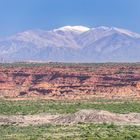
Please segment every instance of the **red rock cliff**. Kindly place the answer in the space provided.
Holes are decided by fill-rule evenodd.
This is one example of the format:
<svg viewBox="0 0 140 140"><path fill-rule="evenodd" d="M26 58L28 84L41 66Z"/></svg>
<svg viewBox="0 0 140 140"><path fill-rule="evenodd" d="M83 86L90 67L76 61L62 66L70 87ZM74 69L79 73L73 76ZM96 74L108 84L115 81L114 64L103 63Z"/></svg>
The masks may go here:
<svg viewBox="0 0 140 140"><path fill-rule="evenodd" d="M67 98L72 99L96 97L113 98L140 98L140 64L103 64L97 65L99 64L93 65L66 65L62 64L52 65L45 64L40 66L35 65L31 67L30 64L25 66L18 66L10 67L0 66L0 97L28 97L41 96L45 98L59 99Z"/></svg>

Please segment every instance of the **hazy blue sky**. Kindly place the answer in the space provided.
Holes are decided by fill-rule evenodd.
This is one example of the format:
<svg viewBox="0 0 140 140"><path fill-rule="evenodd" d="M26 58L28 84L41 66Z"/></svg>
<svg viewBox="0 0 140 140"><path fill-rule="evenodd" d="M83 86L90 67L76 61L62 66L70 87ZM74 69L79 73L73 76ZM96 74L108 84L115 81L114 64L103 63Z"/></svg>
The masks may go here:
<svg viewBox="0 0 140 140"><path fill-rule="evenodd" d="M12 34L16 32L24 31L24 30L40 28L41 29L46 29L46 30L66 25L83 25L91 27L103 25L108 26L114 26L126 28L136 32L140 32L140 0L0 0L0 36L4 36Z"/></svg>

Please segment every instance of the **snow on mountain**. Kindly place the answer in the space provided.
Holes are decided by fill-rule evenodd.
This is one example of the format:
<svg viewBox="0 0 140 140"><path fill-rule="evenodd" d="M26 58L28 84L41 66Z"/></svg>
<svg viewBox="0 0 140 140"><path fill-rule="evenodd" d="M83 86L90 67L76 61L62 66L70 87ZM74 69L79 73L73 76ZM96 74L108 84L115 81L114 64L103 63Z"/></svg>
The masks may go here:
<svg viewBox="0 0 140 140"><path fill-rule="evenodd" d="M5 39L0 39L0 57L8 61L14 61L35 60L39 60L46 61L50 60L54 61L75 62L95 62L118 61L140 61L140 54L139 56L140 48L140 35L136 33L132 32L128 30L114 27L110 27L102 26L94 28L90 28L83 26L65 26L60 28L49 31L41 30L30 30L15 34L9 37L3 38Z"/></svg>
<svg viewBox="0 0 140 140"><path fill-rule="evenodd" d="M65 27L61 27L57 29L54 29L54 31L60 30L64 31L68 31L81 32L79 33L85 32L89 30L90 30L90 28L83 26L63 26Z"/></svg>
<svg viewBox="0 0 140 140"><path fill-rule="evenodd" d="M90 45L90 46L97 41L107 36L114 36L114 34L118 34L118 36L124 37L122 36L127 36L128 40L129 43L129 39L132 38L137 40L137 39L139 40L140 39L140 35L136 33L131 32L127 30L113 27L109 27L101 26L99 27L90 29L90 30L78 36L77 39L78 44L80 44L80 46L87 47ZM117 40L118 45L120 43L124 44L123 40L122 38L122 42L118 42ZM109 43L111 44L113 40L111 42L111 39ZM101 46L97 46L95 47L99 47Z"/></svg>
<svg viewBox="0 0 140 140"><path fill-rule="evenodd" d="M117 28L113 27L115 28L112 28L118 32L123 33L121 34L125 34L131 37L138 38L140 38L140 34L135 33L125 29Z"/></svg>

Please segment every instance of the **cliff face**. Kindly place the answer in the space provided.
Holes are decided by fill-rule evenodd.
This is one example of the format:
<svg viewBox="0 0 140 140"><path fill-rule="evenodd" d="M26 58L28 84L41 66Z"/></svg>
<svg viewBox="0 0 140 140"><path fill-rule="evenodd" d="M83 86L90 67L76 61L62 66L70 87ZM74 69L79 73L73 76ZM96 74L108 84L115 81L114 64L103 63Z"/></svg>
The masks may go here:
<svg viewBox="0 0 140 140"><path fill-rule="evenodd" d="M41 66L27 66L29 65L24 66L8 67L0 66L0 97L42 97L50 99L75 99L95 97L114 98L140 98L140 64L111 64L89 65L60 65L62 64L56 65L49 65L45 64Z"/></svg>

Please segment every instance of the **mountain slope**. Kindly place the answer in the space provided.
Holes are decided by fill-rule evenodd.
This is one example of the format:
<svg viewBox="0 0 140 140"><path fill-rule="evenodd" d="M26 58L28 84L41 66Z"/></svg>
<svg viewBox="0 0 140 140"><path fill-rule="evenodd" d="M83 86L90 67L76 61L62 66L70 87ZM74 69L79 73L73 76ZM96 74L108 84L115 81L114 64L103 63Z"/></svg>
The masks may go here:
<svg viewBox="0 0 140 140"><path fill-rule="evenodd" d="M126 62L131 62L140 61L140 54L139 56L140 48L140 35L127 30L113 27L105 27L103 26L95 28L89 28L82 26L65 26L60 28L49 31L39 30L31 30L15 34L15 35L2 39L0 39L0 56L0 60L11 61L26 61L30 60L43 61L51 61L74 62L105 62L110 61L115 62L113 61L121 62L125 61Z"/></svg>

